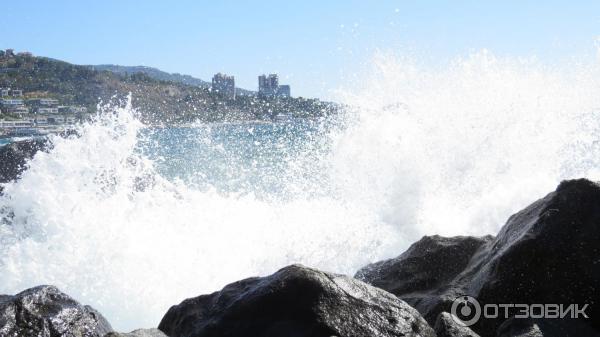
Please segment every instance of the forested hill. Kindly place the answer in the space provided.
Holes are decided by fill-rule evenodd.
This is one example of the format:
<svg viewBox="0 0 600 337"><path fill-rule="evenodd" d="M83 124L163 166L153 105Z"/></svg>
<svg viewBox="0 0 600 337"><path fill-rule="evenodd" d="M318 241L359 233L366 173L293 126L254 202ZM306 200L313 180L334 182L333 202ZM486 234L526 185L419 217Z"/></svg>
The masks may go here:
<svg viewBox="0 0 600 337"><path fill-rule="evenodd" d="M132 105L138 110L143 121L151 123L181 123L195 121L211 122L216 121L267 120L283 113L297 117L316 117L334 113L337 108L334 104L323 102L316 99L294 98L262 98L254 96L239 96L233 100L211 91L206 87L156 79L142 73L120 74L105 70L94 69L89 66L76 65L50 58L33 56L27 53L12 55L0 52L0 87L10 87L23 90L28 96L40 96L57 98L64 104L83 105L93 112L100 101L105 102L124 97L130 92L133 98Z"/></svg>
<svg viewBox="0 0 600 337"><path fill-rule="evenodd" d="M187 75L176 73L169 73L156 68L144 66L125 66L119 65L106 64L102 65L92 65L88 67L100 71L106 70L115 73L123 75L131 75L137 73L142 73L148 75L149 77L157 80L166 81L207 88L211 88L211 82L205 81L204 80ZM236 88L237 94L250 95L256 95L256 92L240 88Z"/></svg>
<svg viewBox="0 0 600 337"><path fill-rule="evenodd" d="M179 83L207 88L211 86L211 83L191 76L182 74L165 72L155 68L143 66L127 66L107 64L101 65L90 65L89 67L95 70L102 71L108 71L123 75L131 75L137 73L143 73L154 79Z"/></svg>

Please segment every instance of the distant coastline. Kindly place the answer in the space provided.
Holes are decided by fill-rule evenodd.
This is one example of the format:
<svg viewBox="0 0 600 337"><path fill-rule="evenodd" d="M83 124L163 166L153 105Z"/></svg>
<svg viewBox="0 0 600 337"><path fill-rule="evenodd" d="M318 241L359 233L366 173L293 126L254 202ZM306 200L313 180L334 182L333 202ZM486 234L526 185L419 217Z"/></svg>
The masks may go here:
<svg viewBox="0 0 600 337"><path fill-rule="evenodd" d="M233 99L208 87L191 81L192 77L178 74L169 74L153 68L141 67L143 71L135 72L136 67L76 65L49 58L35 56L27 52L17 53L11 50L0 51L0 88L17 88L33 97L56 99L61 105L85 108L87 114L95 114L98 110L99 104L121 104L130 93L132 98L132 105L142 122L150 125L155 124L177 125L200 122L269 121L275 120L281 115L288 115L294 118L310 118L327 116L338 112L339 104L301 97L277 97L248 94L244 91ZM23 119L23 114L13 116L3 110L0 119Z"/></svg>

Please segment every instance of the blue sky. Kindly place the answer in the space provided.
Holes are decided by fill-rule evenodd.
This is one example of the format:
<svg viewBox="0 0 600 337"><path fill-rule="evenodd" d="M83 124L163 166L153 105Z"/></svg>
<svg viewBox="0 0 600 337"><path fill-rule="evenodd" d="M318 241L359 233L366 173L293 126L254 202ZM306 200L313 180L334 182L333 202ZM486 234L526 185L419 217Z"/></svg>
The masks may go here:
<svg viewBox="0 0 600 337"><path fill-rule="evenodd" d="M600 33L600 1L530 1L524 0L480 1L384 1L325 1L154 1L111 0L105 1L3 1L0 22L0 49L12 48L79 64L111 64L152 66L167 71L189 74L207 80L218 71L236 75L236 85L250 89L256 89L258 74L275 72L280 74L281 82L291 84L293 95L327 98L355 72L359 72L377 50L415 53L432 62L440 62L485 48L498 55L533 56L550 61L595 53L595 42Z"/></svg>

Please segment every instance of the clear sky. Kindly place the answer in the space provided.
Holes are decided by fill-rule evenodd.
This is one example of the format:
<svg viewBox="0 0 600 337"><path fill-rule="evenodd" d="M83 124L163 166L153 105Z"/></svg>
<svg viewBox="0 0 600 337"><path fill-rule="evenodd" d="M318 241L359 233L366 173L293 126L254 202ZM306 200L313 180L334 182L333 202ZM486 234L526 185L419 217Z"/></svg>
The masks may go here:
<svg viewBox="0 0 600 337"><path fill-rule="evenodd" d="M120 0L86 1L77 0L29 1L2 0L0 20L0 49L12 48L79 64L100 64L141 65L156 67L166 71L188 74L207 80L217 71L235 75L237 86L255 90L259 73L280 73L281 83L292 85L292 95L327 98L353 73L366 64L376 50L400 52L410 50L430 60L446 60L455 56L486 48L499 55L534 56L543 59L553 59L593 53L600 30L600 1L507 0L489 1L428 1L424 0L402 1L373 0L303 1L192 1Z"/></svg>

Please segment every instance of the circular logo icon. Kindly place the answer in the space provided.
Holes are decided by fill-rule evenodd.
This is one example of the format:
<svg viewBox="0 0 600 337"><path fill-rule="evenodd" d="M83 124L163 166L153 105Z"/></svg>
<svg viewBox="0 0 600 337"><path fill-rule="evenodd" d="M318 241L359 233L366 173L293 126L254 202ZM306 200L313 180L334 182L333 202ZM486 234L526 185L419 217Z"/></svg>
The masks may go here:
<svg viewBox="0 0 600 337"><path fill-rule="evenodd" d="M460 325L467 327L472 325L476 323L479 319L481 315L481 307L478 301L474 298L470 296L460 296L455 299L452 304L451 310L451 314L454 321Z"/></svg>

